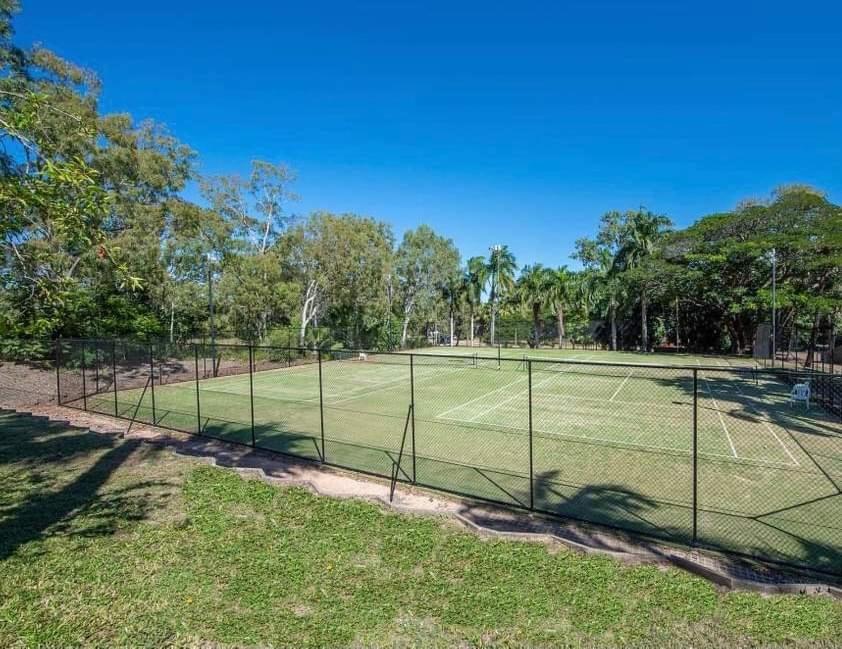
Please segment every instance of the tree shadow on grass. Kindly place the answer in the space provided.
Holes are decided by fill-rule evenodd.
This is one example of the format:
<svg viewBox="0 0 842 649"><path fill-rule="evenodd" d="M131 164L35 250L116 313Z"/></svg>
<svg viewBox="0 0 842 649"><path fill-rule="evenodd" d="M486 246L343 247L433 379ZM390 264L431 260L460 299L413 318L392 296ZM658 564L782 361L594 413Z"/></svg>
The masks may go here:
<svg viewBox="0 0 842 649"><path fill-rule="evenodd" d="M87 431L80 431L29 417L0 418L0 430L3 434L0 446L0 471L4 505L0 511L0 560L6 559L26 544L54 534L93 536L112 534L126 524L145 519L158 503L150 492L174 485L162 480L135 480L121 486L103 489L109 480L136 453L141 441L120 441Z"/></svg>
<svg viewBox="0 0 842 649"><path fill-rule="evenodd" d="M658 500L621 484L606 484L578 485L565 483L556 470L536 474L534 484L534 497L536 509L562 517L585 521L657 537L667 538L678 541L688 541L692 523L692 513L688 507Z"/></svg>

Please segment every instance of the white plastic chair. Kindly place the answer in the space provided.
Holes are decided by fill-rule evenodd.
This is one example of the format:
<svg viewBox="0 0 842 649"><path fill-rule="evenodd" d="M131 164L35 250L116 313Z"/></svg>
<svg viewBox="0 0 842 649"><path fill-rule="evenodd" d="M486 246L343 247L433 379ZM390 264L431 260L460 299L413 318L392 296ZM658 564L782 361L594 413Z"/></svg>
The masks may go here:
<svg viewBox="0 0 842 649"><path fill-rule="evenodd" d="M790 394L790 406L796 402L803 402L806 404L806 408L809 409L810 405L810 388L809 384L803 383L798 383L794 385Z"/></svg>

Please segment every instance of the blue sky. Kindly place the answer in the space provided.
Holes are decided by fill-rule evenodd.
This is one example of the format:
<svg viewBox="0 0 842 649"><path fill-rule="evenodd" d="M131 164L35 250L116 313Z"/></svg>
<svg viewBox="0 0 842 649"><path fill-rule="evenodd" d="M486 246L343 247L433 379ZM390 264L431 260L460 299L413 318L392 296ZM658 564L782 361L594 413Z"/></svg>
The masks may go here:
<svg viewBox="0 0 842 649"><path fill-rule="evenodd" d="M648 206L684 225L704 214L730 208L744 197L764 197L780 183L805 182L821 187L838 203L842 192L842 2L700 2L461 3L451 2L259 2L217 3L194 0L148 0L143 2L27 0L16 23L19 43L40 42L73 61L95 70L104 81L102 108L160 120L199 153L202 173L247 173L252 158L287 162L298 171L299 214L318 209L365 214L391 222L397 235L423 222L455 240L464 257L485 253L493 242L508 243L520 263L569 264L575 238L592 234L603 211Z"/></svg>

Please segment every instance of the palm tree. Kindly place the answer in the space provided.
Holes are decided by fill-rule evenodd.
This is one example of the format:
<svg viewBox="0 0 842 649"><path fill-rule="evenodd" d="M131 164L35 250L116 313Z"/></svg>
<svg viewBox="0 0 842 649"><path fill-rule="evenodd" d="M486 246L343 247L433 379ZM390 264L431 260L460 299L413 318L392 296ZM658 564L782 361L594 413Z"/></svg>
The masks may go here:
<svg viewBox="0 0 842 649"><path fill-rule="evenodd" d="M454 347L454 322L457 306L461 298L464 285L460 276L454 275L445 279L440 288L442 297L446 302L448 307L449 323L449 346Z"/></svg>
<svg viewBox="0 0 842 649"><path fill-rule="evenodd" d="M636 212L628 214L623 237L623 242L617 253L615 264L620 270L629 270L640 269L655 252L667 229L672 225L669 218L661 215L657 215L647 210L640 209ZM642 347L644 351L649 350L648 321L647 313L648 305L647 281L640 281L639 297L641 306L641 331Z"/></svg>
<svg viewBox="0 0 842 649"><path fill-rule="evenodd" d="M488 267L485 258L481 256L476 256L468 259L465 275L463 280L465 285L465 296L469 307L470 315L470 341L472 346L474 345L475 323L475 314L477 309L481 303L483 286L488 282Z"/></svg>
<svg viewBox="0 0 842 649"><path fill-rule="evenodd" d="M568 270L566 266L562 266L555 270L547 270L550 276L548 289L549 293L548 298L557 318L559 348L562 347L565 335L565 323L564 318L566 306L570 303L574 286L574 274Z"/></svg>
<svg viewBox="0 0 842 649"><path fill-rule="evenodd" d="M604 249L599 252L598 265L584 273L579 284L579 297L588 310L595 309L609 319L611 349L616 351L618 347L617 340L617 312L625 294L625 289L613 256L608 249Z"/></svg>
<svg viewBox="0 0 842 649"><path fill-rule="evenodd" d="M487 268L487 273L490 284L491 322L491 345L495 343L495 334L497 307L500 295L512 289L514 285L514 276L516 269L516 259L506 245L496 245L491 248Z"/></svg>
<svg viewBox="0 0 842 649"><path fill-rule="evenodd" d="M540 344L541 328L541 310L549 303L553 277L553 271L545 268L538 263L533 266L525 266L518 281L517 293L521 303L531 310L533 322L533 346L537 348Z"/></svg>

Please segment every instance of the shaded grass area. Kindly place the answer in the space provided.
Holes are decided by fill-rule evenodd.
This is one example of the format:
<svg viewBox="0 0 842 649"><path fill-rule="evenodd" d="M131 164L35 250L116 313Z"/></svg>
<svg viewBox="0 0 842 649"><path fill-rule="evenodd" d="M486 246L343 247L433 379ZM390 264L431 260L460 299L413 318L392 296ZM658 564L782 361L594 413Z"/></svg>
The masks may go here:
<svg viewBox="0 0 842 649"><path fill-rule="evenodd" d="M525 542L485 541L442 521L389 514L370 504L316 497L303 490L272 487L261 482L244 480L232 472L204 467L144 445L73 430L18 415L0 414L0 646L68 645L194 645L205 642L226 646L584 646L756 646L783 641L795 646L830 646L842 636L842 604L828 599L787 596L767 598L745 593L719 594L711 584L677 570L623 566L607 558L586 557Z"/></svg>

